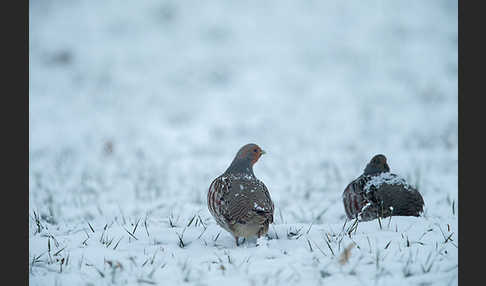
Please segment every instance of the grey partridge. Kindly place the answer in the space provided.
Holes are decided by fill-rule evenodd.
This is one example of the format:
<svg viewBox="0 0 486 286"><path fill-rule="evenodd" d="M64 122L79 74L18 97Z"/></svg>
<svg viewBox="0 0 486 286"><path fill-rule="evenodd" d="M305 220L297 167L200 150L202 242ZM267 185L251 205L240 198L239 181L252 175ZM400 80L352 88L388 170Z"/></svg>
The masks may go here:
<svg viewBox="0 0 486 286"><path fill-rule="evenodd" d="M247 144L240 148L232 162L225 172L214 180L210 185L208 193L208 208L218 225L230 233L235 238L237 247L239 244L238 240L241 236L246 239L255 237L259 238L267 233L269 226L273 221L274 206L268 190L264 183L256 178L253 171L253 166L265 152L256 144Z"/></svg>
<svg viewBox="0 0 486 286"><path fill-rule="evenodd" d="M395 174L391 173L385 156L381 154L374 156L366 166L363 174L349 184L345 189L342 195L344 207L346 214L349 219L353 219L357 218L361 221L367 221L375 219L379 217L400 216L419 216L423 211L424 201L418 190L409 185L404 179Z"/></svg>

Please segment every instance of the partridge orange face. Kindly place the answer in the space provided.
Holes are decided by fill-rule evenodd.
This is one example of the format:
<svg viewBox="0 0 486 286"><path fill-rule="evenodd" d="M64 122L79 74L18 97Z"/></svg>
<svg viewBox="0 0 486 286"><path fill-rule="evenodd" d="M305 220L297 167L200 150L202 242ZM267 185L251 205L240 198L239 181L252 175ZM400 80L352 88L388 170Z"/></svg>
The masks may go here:
<svg viewBox="0 0 486 286"><path fill-rule="evenodd" d="M256 163L261 156L261 155L265 154L265 151L261 149L258 145L254 144L249 144L245 145L238 151L237 156L240 159L246 159L250 161L252 165Z"/></svg>

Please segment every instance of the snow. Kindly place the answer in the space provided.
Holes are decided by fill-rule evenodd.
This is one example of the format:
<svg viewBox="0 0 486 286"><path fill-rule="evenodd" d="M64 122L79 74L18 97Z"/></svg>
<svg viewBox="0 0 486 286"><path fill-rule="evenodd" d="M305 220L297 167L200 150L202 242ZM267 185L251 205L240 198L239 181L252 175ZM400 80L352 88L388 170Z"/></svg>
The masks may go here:
<svg viewBox="0 0 486 286"><path fill-rule="evenodd" d="M372 205L369 201L368 203L365 204L362 208L360 213L358 214L361 220L361 216L364 211Z"/></svg>
<svg viewBox="0 0 486 286"><path fill-rule="evenodd" d="M458 285L457 72L457 1L263 1L138 1L48 0L29 2L29 281L30 285L224 285ZM267 237L237 248L232 236L216 224L205 204L210 183L225 171L241 146L254 142L267 152L254 165L255 176L267 186L275 205L274 220ZM425 204L423 217L396 217L366 222L346 221L341 195L348 183L359 176L374 154L384 154L393 173L399 174L422 194Z"/></svg>
<svg viewBox="0 0 486 286"><path fill-rule="evenodd" d="M381 185L385 183L389 185L400 185L404 186L403 190L409 190L410 186L406 183L405 179L402 178L395 174L393 174L389 172L385 172L375 176L372 176L370 180L365 183L364 190L369 193L371 187L373 186L378 189Z"/></svg>
<svg viewBox="0 0 486 286"><path fill-rule="evenodd" d="M255 202L254 205L254 210L266 211L265 210L264 208L260 206Z"/></svg>

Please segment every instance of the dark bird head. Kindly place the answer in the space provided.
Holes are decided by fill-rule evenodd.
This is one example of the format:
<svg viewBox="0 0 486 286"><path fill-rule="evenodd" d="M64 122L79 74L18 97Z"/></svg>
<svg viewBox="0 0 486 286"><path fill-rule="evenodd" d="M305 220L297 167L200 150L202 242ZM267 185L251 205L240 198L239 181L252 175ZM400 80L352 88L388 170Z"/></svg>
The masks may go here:
<svg viewBox="0 0 486 286"><path fill-rule="evenodd" d="M390 170L389 166L388 166L386 157L381 154L379 154L374 156L371 160L366 166L364 170L364 174L367 175L378 174L384 172L389 172Z"/></svg>
<svg viewBox="0 0 486 286"><path fill-rule="evenodd" d="M245 173L249 173L253 175L253 166L264 153L265 155L265 151L261 149L258 145L251 143L245 145L239 149L233 161L229 167L226 171L226 173L231 172Z"/></svg>

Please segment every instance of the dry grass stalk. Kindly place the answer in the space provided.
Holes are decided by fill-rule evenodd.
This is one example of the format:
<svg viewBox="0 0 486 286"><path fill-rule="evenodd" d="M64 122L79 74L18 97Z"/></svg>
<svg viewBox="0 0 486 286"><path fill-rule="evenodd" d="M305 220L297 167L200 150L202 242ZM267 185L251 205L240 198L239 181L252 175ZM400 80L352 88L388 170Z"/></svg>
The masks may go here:
<svg viewBox="0 0 486 286"><path fill-rule="evenodd" d="M342 265L346 264L348 262L351 255L351 250L356 244L353 242L346 247L341 254L340 258L339 259L339 263Z"/></svg>

